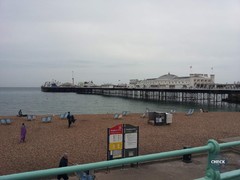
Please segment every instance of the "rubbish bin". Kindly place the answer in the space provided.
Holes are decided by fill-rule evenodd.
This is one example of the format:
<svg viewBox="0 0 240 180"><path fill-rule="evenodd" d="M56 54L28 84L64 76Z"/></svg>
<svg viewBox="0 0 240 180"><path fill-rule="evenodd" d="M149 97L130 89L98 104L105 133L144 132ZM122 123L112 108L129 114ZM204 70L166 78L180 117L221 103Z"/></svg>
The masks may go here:
<svg viewBox="0 0 240 180"><path fill-rule="evenodd" d="M183 159L182 157L183 162L187 163L191 163L192 162L191 158L192 160L191 155L192 154L187 154L183 155ZM192 148L190 146L184 146L183 149L185 149Z"/></svg>

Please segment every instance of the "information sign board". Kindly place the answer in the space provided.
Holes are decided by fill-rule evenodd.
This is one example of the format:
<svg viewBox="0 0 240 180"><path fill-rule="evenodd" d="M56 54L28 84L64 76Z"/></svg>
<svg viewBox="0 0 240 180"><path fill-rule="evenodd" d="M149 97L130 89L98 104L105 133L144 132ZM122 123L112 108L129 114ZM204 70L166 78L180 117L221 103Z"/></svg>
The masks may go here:
<svg viewBox="0 0 240 180"><path fill-rule="evenodd" d="M125 147L123 148L128 149L137 148L137 144L138 140L137 133L128 133L126 134L125 135Z"/></svg>
<svg viewBox="0 0 240 180"><path fill-rule="evenodd" d="M123 151L122 153L123 147L123 126L124 125L120 124L108 129L108 160L111 159L122 158L123 156Z"/></svg>
<svg viewBox="0 0 240 180"><path fill-rule="evenodd" d="M107 159L109 160L126 157L137 156L138 156L139 146L139 127L128 124L120 124L108 129L108 142Z"/></svg>
<svg viewBox="0 0 240 180"><path fill-rule="evenodd" d="M127 157L138 156L138 152L139 132L139 127L128 124L124 124L124 157Z"/></svg>

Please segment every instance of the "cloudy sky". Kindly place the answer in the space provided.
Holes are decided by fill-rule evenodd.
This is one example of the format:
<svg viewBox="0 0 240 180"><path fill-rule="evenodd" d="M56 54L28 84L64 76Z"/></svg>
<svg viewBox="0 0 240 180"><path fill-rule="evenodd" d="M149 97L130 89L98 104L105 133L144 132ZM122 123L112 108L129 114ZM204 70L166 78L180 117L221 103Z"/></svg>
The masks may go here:
<svg viewBox="0 0 240 180"><path fill-rule="evenodd" d="M25 86L40 86L46 81L54 79L63 82L71 81L73 71L76 82L93 80L97 84L108 83L129 82L129 79L142 79L158 77L169 72L179 76L187 76L191 73L212 73L216 75L216 83L232 83L240 80L240 0L132 0L123 0L119 1L109 0L28 0L0 0L0 87Z"/></svg>

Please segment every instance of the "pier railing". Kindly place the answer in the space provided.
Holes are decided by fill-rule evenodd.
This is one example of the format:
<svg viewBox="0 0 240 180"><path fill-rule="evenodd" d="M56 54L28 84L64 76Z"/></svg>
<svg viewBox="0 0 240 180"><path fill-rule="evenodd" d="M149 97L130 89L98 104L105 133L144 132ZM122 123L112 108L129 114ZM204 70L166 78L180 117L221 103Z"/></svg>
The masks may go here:
<svg viewBox="0 0 240 180"><path fill-rule="evenodd" d="M219 144L217 141L210 139L207 144L208 145L203 146L171 151L153 154L139 156L120 159L113 160L109 161L104 161L86 164L57 168L27 172L0 176L0 180L22 180L42 178L56 175L61 174L69 174L75 172L90 170L94 170L107 168L115 166L120 166L126 164L138 163L145 162L154 161L162 159L167 158L189 154L208 152L208 161L206 169L205 177L198 179L199 180L208 180L231 179L240 179L240 170L236 170L224 173L220 173L219 169L215 168L211 165L212 160L216 160L216 156L219 154L222 149L240 145L240 141L237 141Z"/></svg>

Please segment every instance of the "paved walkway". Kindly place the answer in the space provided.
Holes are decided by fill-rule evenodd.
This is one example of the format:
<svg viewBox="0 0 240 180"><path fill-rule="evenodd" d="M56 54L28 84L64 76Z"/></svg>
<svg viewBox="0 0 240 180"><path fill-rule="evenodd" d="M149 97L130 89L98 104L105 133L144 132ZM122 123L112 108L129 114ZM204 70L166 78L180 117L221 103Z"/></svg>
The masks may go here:
<svg viewBox="0 0 240 180"><path fill-rule="evenodd" d="M109 171L103 170L95 173L96 177L96 180L154 180L190 180L198 178L204 177L207 163L207 155L203 155L199 156L192 156L192 163L184 163L179 157L178 159L161 161L153 163L140 164L138 167L126 167L117 169L113 169ZM221 172L225 172L233 170L240 168L240 154L230 151L229 152L221 153L221 156L227 159L228 163L226 166L221 169ZM77 180L77 177L70 177L70 180Z"/></svg>

